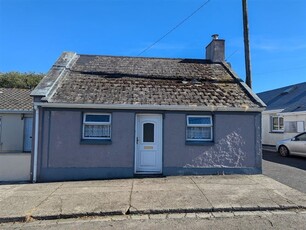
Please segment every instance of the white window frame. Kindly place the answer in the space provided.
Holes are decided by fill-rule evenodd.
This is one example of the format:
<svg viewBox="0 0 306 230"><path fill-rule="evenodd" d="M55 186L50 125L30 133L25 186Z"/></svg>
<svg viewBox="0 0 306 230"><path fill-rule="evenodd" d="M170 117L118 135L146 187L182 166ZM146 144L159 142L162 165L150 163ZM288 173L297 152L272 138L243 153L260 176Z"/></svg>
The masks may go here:
<svg viewBox="0 0 306 230"><path fill-rule="evenodd" d="M282 116L273 115L275 116L271 116L271 131L274 132L284 132L285 126L284 117ZM274 118L277 118L278 124L277 123L278 129L274 129L274 125L273 121L274 123ZM284 128L280 129L280 118L284 119L283 120L283 127Z"/></svg>
<svg viewBox="0 0 306 230"><path fill-rule="evenodd" d="M111 114L109 113L84 113L83 116L82 133L82 139L89 140L93 139L94 140L111 140ZM110 127L110 137L85 137L85 125L109 125ZM89 115L108 115L109 117L109 122L90 122L86 121L86 116Z"/></svg>
<svg viewBox="0 0 306 230"><path fill-rule="evenodd" d="M202 141L200 142L212 141L213 139L213 120L211 115L187 115L186 118L187 119L186 126L186 141ZM211 134L211 138L209 139L189 139L187 138L188 134L187 133L188 127L210 127ZM198 117L205 118L209 118L211 122L211 124L189 124L189 118L193 118L191 117Z"/></svg>

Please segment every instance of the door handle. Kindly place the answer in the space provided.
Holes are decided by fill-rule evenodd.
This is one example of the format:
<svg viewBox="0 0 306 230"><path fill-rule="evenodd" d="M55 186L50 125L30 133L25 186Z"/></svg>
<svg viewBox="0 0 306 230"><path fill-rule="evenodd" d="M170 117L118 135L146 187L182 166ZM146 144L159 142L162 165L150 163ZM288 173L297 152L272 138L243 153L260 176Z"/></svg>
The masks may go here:
<svg viewBox="0 0 306 230"><path fill-rule="evenodd" d="M138 144L139 140L137 136L136 139L136 144Z"/></svg>

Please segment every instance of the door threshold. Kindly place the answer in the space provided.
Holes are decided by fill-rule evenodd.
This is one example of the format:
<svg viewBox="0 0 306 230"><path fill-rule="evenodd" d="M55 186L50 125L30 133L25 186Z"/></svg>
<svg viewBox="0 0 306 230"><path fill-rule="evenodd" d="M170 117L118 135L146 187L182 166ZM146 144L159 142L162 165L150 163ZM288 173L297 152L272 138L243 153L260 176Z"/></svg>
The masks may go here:
<svg viewBox="0 0 306 230"><path fill-rule="evenodd" d="M153 173L149 174L151 173L147 174L143 173L139 174L138 172L138 174L134 174L134 178L158 178L165 177L164 175L160 173L161 174L151 174Z"/></svg>

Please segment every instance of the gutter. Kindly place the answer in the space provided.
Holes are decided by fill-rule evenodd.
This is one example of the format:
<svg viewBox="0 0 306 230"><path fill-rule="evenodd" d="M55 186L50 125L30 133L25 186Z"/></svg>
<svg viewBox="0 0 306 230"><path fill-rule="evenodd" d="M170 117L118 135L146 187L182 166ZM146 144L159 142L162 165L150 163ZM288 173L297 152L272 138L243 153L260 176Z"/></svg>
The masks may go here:
<svg viewBox="0 0 306 230"><path fill-rule="evenodd" d="M35 132L34 137L35 135L34 146L34 151L33 172L33 177L32 181L34 184L37 180L37 170L38 152L38 141L39 121L39 107L36 105L34 105L35 117Z"/></svg>
<svg viewBox="0 0 306 230"><path fill-rule="evenodd" d="M133 105L129 104L79 104L57 103L49 103L35 102L34 105L46 108L72 108L95 109L119 109L142 110L155 110L178 111L213 111L236 112L261 112L266 108L250 108L246 106L244 107L227 107L207 106L203 106L191 105L187 106L183 105L151 105L137 104Z"/></svg>
<svg viewBox="0 0 306 230"><path fill-rule="evenodd" d="M263 114L271 114L280 113L284 110L282 109L278 109L270 110L266 109L268 110L263 111Z"/></svg>
<svg viewBox="0 0 306 230"><path fill-rule="evenodd" d="M302 115L306 114L306 111L300 111L296 112L280 112L279 115Z"/></svg>

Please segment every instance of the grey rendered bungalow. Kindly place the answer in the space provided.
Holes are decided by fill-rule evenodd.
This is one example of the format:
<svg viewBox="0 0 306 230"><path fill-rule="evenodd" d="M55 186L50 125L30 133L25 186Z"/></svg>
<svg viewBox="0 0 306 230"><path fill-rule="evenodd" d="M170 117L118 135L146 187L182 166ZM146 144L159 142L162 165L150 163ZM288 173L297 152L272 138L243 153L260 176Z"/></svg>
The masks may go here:
<svg viewBox="0 0 306 230"><path fill-rule="evenodd" d="M235 74L224 60L224 41L215 37L206 48L206 59L175 59L84 55L68 52L63 53L33 92L35 113L34 131L35 135L32 168L32 181L49 181L118 178L124 178L150 174L171 175L241 173L261 173L261 113L265 105Z"/></svg>

